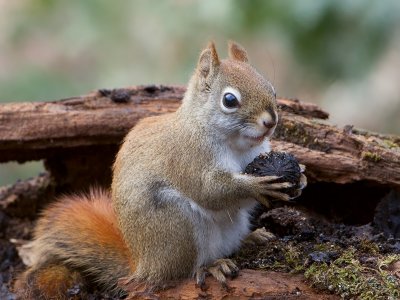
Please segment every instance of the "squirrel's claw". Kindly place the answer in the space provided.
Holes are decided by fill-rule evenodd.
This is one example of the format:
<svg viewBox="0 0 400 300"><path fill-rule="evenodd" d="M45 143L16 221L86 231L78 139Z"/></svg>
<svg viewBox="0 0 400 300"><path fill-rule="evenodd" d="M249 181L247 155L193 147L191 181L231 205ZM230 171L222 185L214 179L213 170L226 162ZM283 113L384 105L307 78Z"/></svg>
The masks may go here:
<svg viewBox="0 0 400 300"><path fill-rule="evenodd" d="M291 196L287 194L273 190L264 190L263 193L263 195L271 197L273 199L285 201L289 201L291 200Z"/></svg>
<svg viewBox="0 0 400 300"><path fill-rule="evenodd" d="M196 275L196 283L202 290L205 286L205 278L207 274L211 274L224 288L228 288L226 280L226 277L234 278L238 275L239 269L233 262L232 260L228 259L218 259L212 264L208 267L201 267L197 270Z"/></svg>
<svg viewBox="0 0 400 300"><path fill-rule="evenodd" d="M205 280L207 273L207 269L204 267L200 267L196 272L196 284L203 290L205 286Z"/></svg>
<svg viewBox="0 0 400 300"><path fill-rule="evenodd" d="M283 189L290 188L295 186L295 184L288 182L283 182L279 183L275 183L269 184L265 186L265 189L270 190L278 190Z"/></svg>
<svg viewBox="0 0 400 300"><path fill-rule="evenodd" d="M294 193L294 194L290 195L292 196L290 200L294 199L298 197L302 194L302 190L307 186L307 177L303 174L301 174L300 181L297 188Z"/></svg>
<svg viewBox="0 0 400 300"><path fill-rule="evenodd" d="M307 185L307 177L303 174L302 173L300 179L299 188L300 190L304 189Z"/></svg>
<svg viewBox="0 0 400 300"><path fill-rule="evenodd" d="M262 177L257 177L258 180L256 180L260 182L258 183L264 184L273 182L283 177L281 176L260 176Z"/></svg>

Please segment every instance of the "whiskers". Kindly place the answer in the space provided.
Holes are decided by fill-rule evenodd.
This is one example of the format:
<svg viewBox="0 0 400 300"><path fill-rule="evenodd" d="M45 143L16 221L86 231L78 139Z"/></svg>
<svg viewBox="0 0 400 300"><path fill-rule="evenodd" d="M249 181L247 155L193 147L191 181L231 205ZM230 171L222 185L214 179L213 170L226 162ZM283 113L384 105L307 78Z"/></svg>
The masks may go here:
<svg viewBox="0 0 400 300"><path fill-rule="evenodd" d="M246 124L245 126L242 122L238 122L234 124L231 124L230 129L229 127L229 132L233 133L234 132L241 132L246 129Z"/></svg>
<svg viewBox="0 0 400 300"><path fill-rule="evenodd" d="M254 124L250 123L242 123L238 131L239 131L240 135L250 136L251 137L258 137L260 134L259 130L258 130Z"/></svg>

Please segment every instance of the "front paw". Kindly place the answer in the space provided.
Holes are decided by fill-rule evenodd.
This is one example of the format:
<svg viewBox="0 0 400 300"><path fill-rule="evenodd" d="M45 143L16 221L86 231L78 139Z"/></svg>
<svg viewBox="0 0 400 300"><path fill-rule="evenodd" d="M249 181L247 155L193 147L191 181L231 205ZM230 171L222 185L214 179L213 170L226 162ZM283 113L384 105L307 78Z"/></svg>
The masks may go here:
<svg viewBox="0 0 400 300"><path fill-rule="evenodd" d="M257 194L256 198L265 205L264 197L270 200L276 200L289 201L299 196L300 196L302 190L307 184L307 180L304 174L305 166L298 163L297 159L291 154L283 152L274 152L270 152L265 154L261 154L252 161L245 169L245 174L250 174L258 178L257 180L253 180L257 186ZM270 180L275 176L276 180Z"/></svg>
<svg viewBox="0 0 400 300"><path fill-rule="evenodd" d="M256 200L265 206L269 208L269 201L273 200L290 201L293 197L290 192L295 188L297 188L296 184L289 182L275 182L281 178L274 176L264 176L262 177L253 177L254 185L256 192Z"/></svg>
<svg viewBox="0 0 400 300"><path fill-rule="evenodd" d="M276 239L276 237L273 233L266 231L265 227L264 227L256 229L252 232L243 240L243 244L252 246L257 245L264 245Z"/></svg>
<svg viewBox="0 0 400 300"><path fill-rule="evenodd" d="M297 183L286 182L266 181L262 179L264 177L257 177L259 180L260 185L261 183L259 195L260 195L257 199L263 204L265 205L265 198L273 200L290 201L298 197L302 194L302 190L307 186L307 177L302 173L301 172L299 180ZM301 167L302 172L304 171L304 166L300 165Z"/></svg>

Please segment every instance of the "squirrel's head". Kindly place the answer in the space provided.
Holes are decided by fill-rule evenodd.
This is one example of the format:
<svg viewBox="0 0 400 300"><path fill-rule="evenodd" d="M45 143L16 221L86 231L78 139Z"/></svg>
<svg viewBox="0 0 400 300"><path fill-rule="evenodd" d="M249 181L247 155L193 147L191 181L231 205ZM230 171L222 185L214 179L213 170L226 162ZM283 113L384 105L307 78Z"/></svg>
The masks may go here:
<svg viewBox="0 0 400 300"><path fill-rule="evenodd" d="M184 101L184 106L190 110L193 117L204 121L218 132L222 137L232 139L239 148L246 148L259 145L274 132L278 119L277 111L276 96L273 86L249 64L247 52L241 46L234 42L229 42L229 59L220 60L216 51L214 43L210 43L208 47L202 51L194 74L189 84L188 91Z"/></svg>

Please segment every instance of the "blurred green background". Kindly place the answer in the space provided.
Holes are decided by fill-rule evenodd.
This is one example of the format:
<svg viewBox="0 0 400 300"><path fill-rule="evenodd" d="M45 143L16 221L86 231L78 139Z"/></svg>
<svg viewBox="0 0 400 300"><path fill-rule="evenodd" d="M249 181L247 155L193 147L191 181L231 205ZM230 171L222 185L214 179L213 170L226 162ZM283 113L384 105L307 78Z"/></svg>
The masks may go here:
<svg viewBox="0 0 400 300"><path fill-rule="evenodd" d="M279 96L294 97L319 104L331 113L331 121L341 126L349 124L376 131L400 134L400 1L394 0L375 1L371 0L301 1L278 0L274 1L250 0L235 1L231 0L120 1L92 0L80 1L30 0L0 0L0 102L52 100L83 94L99 88L113 88L146 83L185 84L194 68L199 52L210 39L216 41L220 54L226 55L226 40L231 39L238 41L248 50L253 64L274 83ZM0 164L0 185L36 175L43 168L41 162L33 162L22 166L15 163Z"/></svg>

